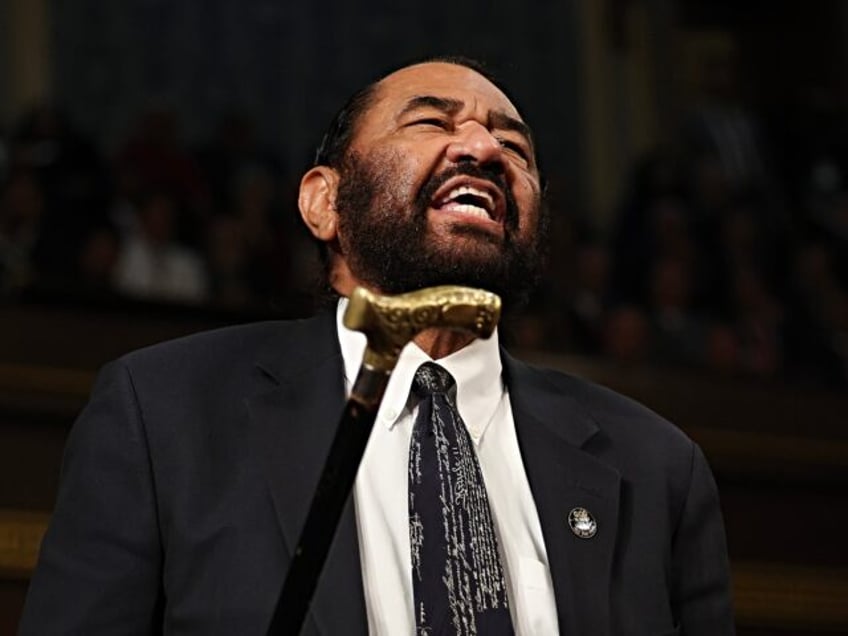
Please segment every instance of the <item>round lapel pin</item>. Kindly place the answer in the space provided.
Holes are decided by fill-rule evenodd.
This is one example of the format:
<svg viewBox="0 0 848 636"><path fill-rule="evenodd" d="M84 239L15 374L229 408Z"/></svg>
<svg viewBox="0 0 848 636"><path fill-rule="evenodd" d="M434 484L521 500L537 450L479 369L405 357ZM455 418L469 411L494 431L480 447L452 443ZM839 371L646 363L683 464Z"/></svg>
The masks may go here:
<svg viewBox="0 0 848 636"><path fill-rule="evenodd" d="M597 524L591 513L586 509L582 507L575 507L568 513L568 523L570 528L574 535L582 539L588 539L594 537L597 532Z"/></svg>

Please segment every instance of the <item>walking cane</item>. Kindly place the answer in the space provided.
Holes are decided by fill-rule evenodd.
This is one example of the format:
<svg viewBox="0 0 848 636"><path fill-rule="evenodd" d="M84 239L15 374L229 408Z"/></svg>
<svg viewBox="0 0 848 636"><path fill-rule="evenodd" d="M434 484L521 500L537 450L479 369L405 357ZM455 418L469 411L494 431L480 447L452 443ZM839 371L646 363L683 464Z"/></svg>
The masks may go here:
<svg viewBox="0 0 848 636"><path fill-rule="evenodd" d="M486 339L492 334L500 315L501 301L497 295L481 290L455 286L440 286L391 297L376 295L358 287L351 296L344 317L345 327L363 332L368 340L362 364L343 412L285 580L268 631L269 635L295 636L299 634L344 506L351 489L387 384L403 347L421 331L432 328L460 330Z"/></svg>

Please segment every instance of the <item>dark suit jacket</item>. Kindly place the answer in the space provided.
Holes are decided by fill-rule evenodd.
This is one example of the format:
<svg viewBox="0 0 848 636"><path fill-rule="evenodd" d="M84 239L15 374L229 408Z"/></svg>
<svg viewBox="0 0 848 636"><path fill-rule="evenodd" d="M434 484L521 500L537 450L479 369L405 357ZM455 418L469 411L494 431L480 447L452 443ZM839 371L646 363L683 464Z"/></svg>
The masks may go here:
<svg viewBox="0 0 848 636"><path fill-rule="evenodd" d="M21 634L264 634L342 406L343 373L332 314L304 321L265 323L210 332L136 351L105 368L68 441L59 496L26 603ZM576 378L528 366L502 354L522 454L542 526L554 587L561 634L590 635L719 635L732 633L726 546L714 483L700 449L677 429L631 400ZM303 633L329 635L367 633L353 504L349 501ZM590 510L599 524L595 538L579 539L569 530L567 515L576 505Z"/></svg>

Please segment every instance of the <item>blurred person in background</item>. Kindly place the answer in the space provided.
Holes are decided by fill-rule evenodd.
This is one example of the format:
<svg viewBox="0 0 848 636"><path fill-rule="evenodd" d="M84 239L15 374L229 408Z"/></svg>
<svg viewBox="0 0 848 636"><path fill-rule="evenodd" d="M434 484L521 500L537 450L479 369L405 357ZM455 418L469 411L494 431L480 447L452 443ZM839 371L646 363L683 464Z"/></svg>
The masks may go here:
<svg viewBox="0 0 848 636"><path fill-rule="evenodd" d="M566 300L567 308L565 315L559 322L567 323L568 350L583 354L597 354L602 351L604 338L603 332L606 315L610 308L611 298L610 280L611 258L608 250L598 242L574 245L574 257L571 269L571 287L568 291Z"/></svg>
<svg viewBox="0 0 848 636"><path fill-rule="evenodd" d="M653 267L650 283L651 296L649 305L650 309L649 315L652 333L652 358L657 362L691 367L702 363L705 357L706 324L699 312L695 309L693 301L694 289L694 278L690 262L684 259L667 256L657 261Z"/></svg>
<svg viewBox="0 0 848 636"><path fill-rule="evenodd" d="M253 120L246 114L234 110L224 114L218 123L209 142L201 145L194 154L197 165L202 174L212 196L214 206L219 211L230 207L240 180L250 173L264 173L278 177L286 172L275 155L261 146L255 128Z"/></svg>
<svg viewBox="0 0 848 636"><path fill-rule="evenodd" d="M840 280L835 267L835 259L826 242L815 238L807 238L798 245L794 256L792 274L790 282L790 296L792 300L787 318L787 340L786 353L791 377L796 381L842 387L848 382L848 350L845 339L848 329L844 313L848 292Z"/></svg>
<svg viewBox="0 0 848 636"><path fill-rule="evenodd" d="M86 238L81 248L78 262L80 290L88 296L112 296L115 292L114 276L120 255L121 244L118 233L108 223L98 227L94 228Z"/></svg>
<svg viewBox="0 0 848 636"><path fill-rule="evenodd" d="M228 212L239 222L248 257L244 274L253 295L268 298L288 285L289 279L289 269L291 236L286 231L279 199L279 188L274 174L263 168L243 171L233 185L232 205Z"/></svg>
<svg viewBox="0 0 848 636"><path fill-rule="evenodd" d="M615 362L622 365L631 366L650 362L652 346L650 323L645 311L636 306L623 304L613 307L607 314L604 322L603 339L603 352Z"/></svg>
<svg viewBox="0 0 848 636"><path fill-rule="evenodd" d="M121 246L114 272L114 282L117 290L125 295L141 299L190 303L197 303L206 299L208 291L208 282L202 259L196 252L178 241L176 229L178 203L176 198L163 191L156 191L143 197L137 211L137 230L125 238Z"/></svg>
<svg viewBox="0 0 848 636"><path fill-rule="evenodd" d="M40 234L35 256L36 272L36 283L50 287L63 287L73 283L77 271L76 262L77 254L89 231L105 220L109 195L109 182L106 165L93 145L76 131L61 112L50 105L42 104L31 109L22 117L11 137L10 152L11 167L30 173L35 179L43 201Z"/></svg>
<svg viewBox="0 0 848 636"><path fill-rule="evenodd" d="M202 228L211 211L211 201L207 184L194 158L183 143L179 118L172 110L164 106L156 106L144 111L136 122L130 137L118 154L115 160L117 174L122 176L128 189L140 192L169 192L174 201L178 215L173 221L177 232L184 239L194 244L202 243Z"/></svg>
<svg viewBox="0 0 848 636"><path fill-rule="evenodd" d="M763 127L758 117L745 102L738 66L739 62L737 44L728 39L712 43L703 61L701 83L703 93L688 118L682 132L688 146L688 153L698 163L714 161L726 183L735 192L766 190L771 187L771 167L766 159L767 155Z"/></svg>
<svg viewBox="0 0 848 636"><path fill-rule="evenodd" d="M33 173L19 169L14 172L7 181L0 186L0 292L8 293L19 290L33 283L37 276L36 250L42 238L42 232L45 202L43 194Z"/></svg>
<svg viewBox="0 0 848 636"><path fill-rule="evenodd" d="M207 236L205 254L209 277L209 299L213 304L234 307L246 307L254 305L259 299L251 283L249 270L250 260L250 252L241 220L227 215L216 215L210 221L207 227Z"/></svg>

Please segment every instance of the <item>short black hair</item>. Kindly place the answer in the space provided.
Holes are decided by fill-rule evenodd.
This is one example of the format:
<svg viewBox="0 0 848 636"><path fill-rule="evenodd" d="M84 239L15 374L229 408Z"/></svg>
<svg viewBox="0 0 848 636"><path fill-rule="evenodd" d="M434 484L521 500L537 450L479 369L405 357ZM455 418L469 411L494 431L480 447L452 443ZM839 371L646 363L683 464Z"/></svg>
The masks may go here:
<svg viewBox="0 0 848 636"><path fill-rule="evenodd" d="M364 115L373 104L380 81L392 73L388 73L355 92L333 118L316 152L314 165L323 165L339 169L349 149L358 125ZM509 97L495 76L482 62L462 56L445 55L426 58L403 66L399 68L428 63L446 63L468 68L485 77Z"/></svg>
<svg viewBox="0 0 848 636"><path fill-rule="evenodd" d="M379 80L372 82L354 93L336 114L324 135L321 143L316 152L314 165L323 165L339 169L350 146L358 124L374 100L377 85Z"/></svg>

